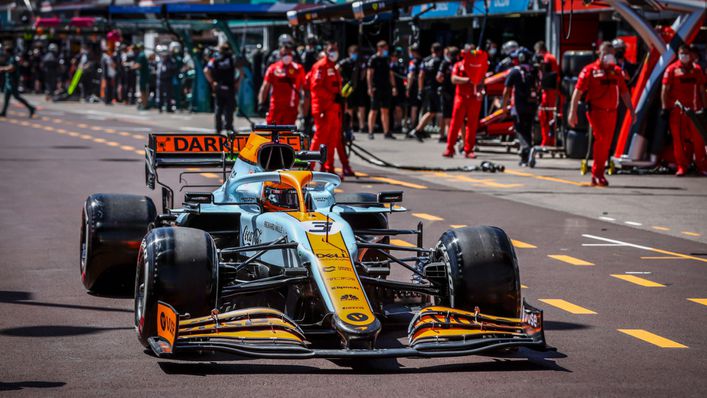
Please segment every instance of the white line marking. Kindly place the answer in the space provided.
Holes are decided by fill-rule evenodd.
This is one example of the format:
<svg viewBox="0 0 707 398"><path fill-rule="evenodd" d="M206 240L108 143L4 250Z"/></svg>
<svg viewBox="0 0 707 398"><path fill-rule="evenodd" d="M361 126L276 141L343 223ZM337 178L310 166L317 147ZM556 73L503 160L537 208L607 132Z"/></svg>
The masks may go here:
<svg viewBox="0 0 707 398"><path fill-rule="evenodd" d="M644 224L640 223L631 221L625 221L624 223L628 225L637 226L641 226Z"/></svg>
<svg viewBox="0 0 707 398"><path fill-rule="evenodd" d="M600 217L599 218L599 219L607 221L616 221L616 219L614 218L602 216Z"/></svg>
<svg viewBox="0 0 707 398"><path fill-rule="evenodd" d="M604 244L599 243L595 244L582 244L582 246L587 247L615 247L626 246L623 244Z"/></svg>
<svg viewBox="0 0 707 398"><path fill-rule="evenodd" d="M205 132L209 133L213 133L215 129L211 128L193 127L186 126L188 127L180 127L180 130L183 131Z"/></svg>

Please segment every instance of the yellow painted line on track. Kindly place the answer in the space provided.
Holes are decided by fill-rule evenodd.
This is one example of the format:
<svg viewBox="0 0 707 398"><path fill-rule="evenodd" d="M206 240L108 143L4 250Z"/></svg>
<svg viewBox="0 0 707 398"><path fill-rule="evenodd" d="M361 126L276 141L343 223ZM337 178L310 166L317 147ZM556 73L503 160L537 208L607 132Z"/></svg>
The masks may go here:
<svg viewBox="0 0 707 398"><path fill-rule="evenodd" d="M538 247L529 243L523 242L518 240L512 239L513 246L516 248L525 249L534 249Z"/></svg>
<svg viewBox="0 0 707 398"><path fill-rule="evenodd" d="M707 306L707 298L688 298L687 300L700 304Z"/></svg>
<svg viewBox="0 0 707 398"><path fill-rule="evenodd" d="M77 127L82 128L88 128L89 126L89 125L82 123L78 124L77 123Z"/></svg>
<svg viewBox="0 0 707 398"><path fill-rule="evenodd" d="M596 312L561 299L539 299L539 301L543 302L552 306L556 307L573 314L582 315L589 315L596 314Z"/></svg>
<svg viewBox="0 0 707 398"><path fill-rule="evenodd" d="M131 134L127 132L120 132L119 135L126 137L130 136Z"/></svg>
<svg viewBox="0 0 707 398"><path fill-rule="evenodd" d="M634 275L616 274L611 274L612 277L619 279L638 285L646 287L665 287L665 285L654 282Z"/></svg>
<svg viewBox="0 0 707 398"><path fill-rule="evenodd" d="M640 258L643 260L686 260L686 258L679 257L673 256L641 256Z"/></svg>
<svg viewBox="0 0 707 398"><path fill-rule="evenodd" d="M80 136L79 134L79 138L86 140L93 140L93 136L86 134L81 134Z"/></svg>
<svg viewBox="0 0 707 398"><path fill-rule="evenodd" d="M55 118L51 120L55 123L62 123L63 121L64 120L57 118Z"/></svg>
<svg viewBox="0 0 707 398"><path fill-rule="evenodd" d="M338 193L342 193L345 191L342 189L337 188L333 190L335 191L333 192Z"/></svg>
<svg viewBox="0 0 707 398"><path fill-rule="evenodd" d="M427 187L423 185L402 181L386 177L372 177L372 179L378 181L393 185L397 185L409 188L418 189L427 189Z"/></svg>
<svg viewBox="0 0 707 398"><path fill-rule="evenodd" d="M593 263L567 255L562 255L557 254L553 255L548 255L548 257L573 265L578 266L590 266L594 265Z"/></svg>
<svg viewBox="0 0 707 398"><path fill-rule="evenodd" d="M467 227L467 225L465 224L453 224L449 226L452 227L450 228L457 229Z"/></svg>
<svg viewBox="0 0 707 398"><path fill-rule="evenodd" d="M68 132L68 135L73 137L77 137L81 135L80 133L76 132L71 131L73 132Z"/></svg>
<svg viewBox="0 0 707 398"><path fill-rule="evenodd" d="M430 221L441 221L444 219L443 218L429 214L425 213L412 213L411 215L418 218Z"/></svg>
<svg viewBox="0 0 707 398"><path fill-rule="evenodd" d="M399 246L408 247L416 247L416 245L403 240L397 239L391 239L390 242L390 244Z"/></svg>
<svg viewBox="0 0 707 398"><path fill-rule="evenodd" d="M142 150L136 150L135 153L139 155L144 155L145 153L144 149L140 149Z"/></svg>
<svg viewBox="0 0 707 398"><path fill-rule="evenodd" d="M652 228L656 230L663 231L670 231L670 228L661 226L653 226Z"/></svg>
<svg viewBox="0 0 707 398"><path fill-rule="evenodd" d="M554 182L570 185L577 186L587 187L592 186L587 182L579 182L560 178L548 176L544 176L512 169L506 169L505 172L506 173L517 176L528 177L536 179Z"/></svg>
<svg viewBox="0 0 707 398"><path fill-rule="evenodd" d="M529 287L523 284L522 284L520 285L522 289L526 289Z"/></svg>
<svg viewBox="0 0 707 398"><path fill-rule="evenodd" d="M101 138L94 138L93 141L99 143L104 143L108 140Z"/></svg>
<svg viewBox="0 0 707 398"><path fill-rule="evenodd" d="M144 137L146 136L135 134L132 135L133 138L142 140L146 138Z"/></svg>
<svg viewBox="0 0 707 398"><path fill-rule="evenodd" d="M702 235L699 233L687 231L681 231L681 233L688 236L697 237L698 237Z"/></svg>
<svg viewBox="0 0 707 398"><path fill-rule="evenodd" d="M98 126L91 126L90 128L91 130L98 131L102 130L104 129Z"/></svg>
<svg viewBox="0 0 707 398"><path fill-rule="evenodd" d="M135 149L135 147L128 145L123 145L119 148L126 151L134 151Z"/></svg>
<svg viewBox="0 0 707 398"><path fill-rule="evenodd" d="M120 146L120 143L113 141L109 141L105 143L109 146L115 147L118 146Z"/></svg>
<svg viewBox="0 0 707 398"><path fill-rule="evenodd" d="M620 332L662 348L689 348L684 345L647 331L642 329L616 329Z"/></svg>

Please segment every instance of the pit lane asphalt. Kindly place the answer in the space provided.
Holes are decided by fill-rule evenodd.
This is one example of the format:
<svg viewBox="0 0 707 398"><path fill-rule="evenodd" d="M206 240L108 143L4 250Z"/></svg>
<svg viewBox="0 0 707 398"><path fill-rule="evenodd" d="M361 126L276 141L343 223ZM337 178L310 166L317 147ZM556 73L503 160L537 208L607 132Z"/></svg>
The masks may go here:
<svg viewBox="0 0 707 398"><path fill-rule="evenodd" d="M405 205L411 212L392 215L392 227L412 227L421 220L425 227L425 246L431 246L450 225L496 225L505 229L516 242L524 295L531 304L545 310L547 340L558 352L542 353L522 350L513 358L475 357L382 361L367 371L355 371L324 360L289 361L245 360L217 363L208 356L196 361L164 361L145 354L132 328L132 299L121 297L100 297L87 294L79 281L78 256L81 204L93 192L151 193L143 185L143 157L137 153L146 140L135 124L91 120L76 112L27 120L21 110L0 121L0 152L2 205L0 209L0 325L0 395L172 395L325 396L495 396L503 394L538 396L598 395L603 396L704 396L707 392L707 341L704 329L707 307L688 298L707 298L707 244L644 231L414 179L388 175L378 170L360 168L369 175L347 180L342 189L347 192L405 189ZM617 329L643 329L687 348L661 348ZM562 299L594 314L574 314L541 300ZM637 285L610 275L639 277L665 286L649 287ZM572 265L549 256L566 255L595 265ZM207 173L194 182L217 182L217 177ZM617 240L640 247L622 245Z"/></svg>

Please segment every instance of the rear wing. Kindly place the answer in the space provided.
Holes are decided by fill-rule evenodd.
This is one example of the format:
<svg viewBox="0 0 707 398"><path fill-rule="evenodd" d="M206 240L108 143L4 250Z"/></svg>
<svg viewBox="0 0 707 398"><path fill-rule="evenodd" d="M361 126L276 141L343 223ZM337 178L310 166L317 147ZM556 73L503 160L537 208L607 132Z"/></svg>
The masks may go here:
<svg viewBox="0 0 707 398"><path fill-rule="evenodd" d="M173 190L168 186L160 182L158 172L159 168L194 168L198 167L221 168L224 180L227 176L228 168L234 164L238 155L246 146L250 132L238 132L227 136L213 133L149 133L147 145L145 147L145 180L147 188L154 190L157 185L162 186L163 200L163 209L173 208ZM299 152L308 145L308 138L298 132L294 132L296 126L277 126L261 125L255 127L254 132L259 135L272 137L274 141L287 145Z"/></svg>

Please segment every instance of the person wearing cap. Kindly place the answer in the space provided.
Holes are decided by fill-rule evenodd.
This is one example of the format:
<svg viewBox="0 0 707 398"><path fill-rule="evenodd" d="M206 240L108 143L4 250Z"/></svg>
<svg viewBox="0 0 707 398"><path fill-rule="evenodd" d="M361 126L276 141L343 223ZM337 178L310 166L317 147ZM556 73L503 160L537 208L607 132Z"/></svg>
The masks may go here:
<svg viewBox="0 0 707 398"><path fill-rule="evenodd" d="M258 99L260 108L264 109L268 95L270 96L269 109L267 113L266 122L269 124L292 125L296 122L298 114L301 95L305 78L305 72L303 66L293 61L294 48L286 44L280 50L280 59L268 67L259 94Z"/></svg>
<svg viewBox="0 0 707 398"><path fill-rule="evenodd" d="M431 47L431 55L425 58L422 62L418 78L418 87L423 88L417 98L421 98L423 115L418 123L408 134L408 138L415 138L422 143L424 134L423 130L427 124L441 112L441 105L438 91L439 83L436 78L440 66L443 60L443 48L440 43L434 42Z"/></svg>
<svg viewBox="0 0 707 398"><path fill-rule="evenodd" d="M627 47L624 41L620 38L616 38L611 42L615 52L615 56L617 64L621 69L624 73L627 81L627 84L632 81L636 73L638 68L636 64L632 63L625 58L625 55Z"/></svg>
<svg viewBox="0 0 707 398"><path fill-rule="evenodd" d="M559 104L559 92L558 88L559 80L559 66L556 57L549 52L544 42L540 41L535 44L534 49L540 64L540 78L541 94L540 105L538 108L538 119L541 131L542 139L541 146L556 146L556 136L551 123L557 112Z"/></svg>
<svg viewBox="0 0 707 398"><path fill-rule="evenodd" d="M4 98L4 102L0 117L5 117L10 102L10 98L13 97L27 108L29 112L29 118L32 118L37 109L21 96L19 89L20 78L19 63L18 57L13 54L11 49L7 49L7 60L6 65L0 66L0 73L5 73ZM0 51L5 52L1 48Z"/></svg>
<svg viewBox="0 0 707 398"><path fill-rule="evenodd" d="M676 176L685 176L694 153L694 160L697 171L700 175L707 175L707 169L705 149L705 142L694 124L685 113L687 109L698 112L704 108L705 102L705 77L701 68L698 64L693 62L690 48L684 44L678 48L678 59L667 68L663 75L661 96L662 110L661 115L669 120L670 128L673 139L673 148L677 169ZM675 105L678 101L685 108L681 109Z"/></svg>
<svg viewBox="0 0 707 398"><path fill-rule="evenodd" d="M609 184L604 175L605 168L614 134L617 118L617 110L620 98L630 113L631 118L635 121L635 114L626 83L623 71L617 66L613 48L610 42L603 42L599 48L599 58L583 68L579 75L577 83L570 102L568 120L570 127L576 126L578 119L577 111L580 98L584 97L588 105L587 118L592 129L593 141L592 186L608 186Z"/></svg>
<svg viewBox="0 0 707 398"><path fill-rule="evenodd" d="M447 140L447 147L443 154L444 157L453 157L455 152L455 146L460 129L466 117L466 132L464 142L464 157L471 159L477 158L474 151L480 112L483 99L483 79L488 68L488 56L484 51L476 50L473 44L468 44L462 54L462 60L454 64L451 79L451 83L456 87L455 92L451 123Z"/></svg>
<svg viewBox="0 0 707 398"><path fill-rule="evenodd" d="M309 72L314 64L318 60L319 52L317 48L317 39L313 36L309 36L306 40L304 49L300 55L300 57L302 60L302 64L305 73Z"/></svg>
<svg viewBox="0 0 707 398"><path fill-rule="evenodd" d="M336 42L331 41L326 44L325 51L325 56L318 60L307 75L305 85L310 96L311 110L315 128L315 133L311 142L310 150L318 151L321 145L327 145L326 161L322 166L322 171L334 173L334 154L338 152L342 167L344 176L354 175L343 147L342 138L342 121L341 117L343 100L341 96L341 87L342 83L341 76L336 67L336 62L338 58L338 50Z"/></svg>
<svg viewBox="0 0 707 398"><path fill-rule="evenodd" d="M532 127L538 103L537 82L530 63L531 53L526 48L520 48L509 54L514 66L510 69L505 81L503 94L502 109L505 109L510 102L512 106L511 113L514 120L514 128L520 144L520 160L519 165L524 167L528 165L530 149L532 145Z"/></svg>
<svg viewBox="0 0 707 398"><path fill-rule="evenodd" d="M212 92L215 98L215 124L216 132L219 133L225 129L227 131L234 131L233 121L236 103L235 98L237 90L236 67L235 61L229 44L224 42L220 45L218 55L210 59L203 71L205 76L212 88Z"/></svg>
<svg viewBox="0 0 707 398"><path fill-rule="evenodd" d="M368 119L369 140L374 138L373 132L375 127L378 113L380 110L382 127L385 139L395 139L390 130L390 115L389 111L391 104L393 98L398 95L394 76L390 66L390 60L388 48L388 44L384 41L377 42L377 52L369 58L367 66L367 76L368 94L371 100L371 104Z"/></svg>

